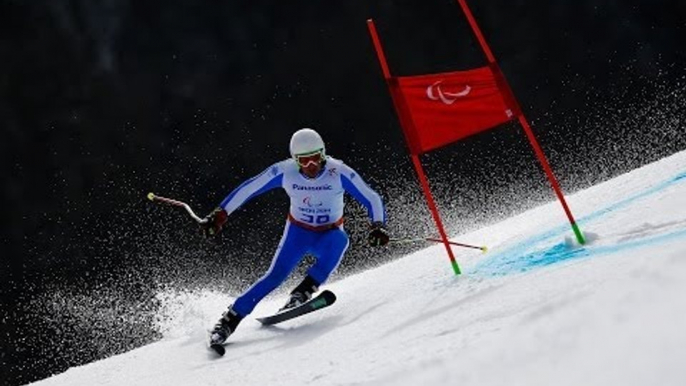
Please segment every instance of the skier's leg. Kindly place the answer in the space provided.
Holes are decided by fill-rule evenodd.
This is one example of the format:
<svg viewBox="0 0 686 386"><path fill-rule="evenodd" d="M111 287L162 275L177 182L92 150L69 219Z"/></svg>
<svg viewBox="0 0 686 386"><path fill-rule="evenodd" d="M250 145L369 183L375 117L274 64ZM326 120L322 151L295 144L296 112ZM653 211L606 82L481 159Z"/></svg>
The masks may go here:
<svg viewBox="0 0 686 386"><path fill-rule="evenodd" d="M221 346L235 330L242 319L252 311L258 302L285 280L288 275L301 259L304 253L304 247L308 242L306 233L302 230L287 223L282 237L274 257L270 268L267 273L242 295L238 297L236 301L222 316L214 327L210 339L211 347Z"/></svg>
<svg viewBox="0 0 686 386"><path fill-rule="evenodd" d="M236 300L232 307L233 310L242 317L244 317L251 313L255 307L263 298L280 285L297 265L300 261L305 253L309 243L307 237L309 232L289 223L286 226L283 236L272 261L271 266L265 275L262 277L240 296Z"/></svg>
<svg viewBox="0 0 686 386"><path fill-rule="evenodd" d="M299 306L309 300L319 287L338 266L349 244L348 236L342 229L337 229L316 235L316 239L311 252L314 254L317 259L315 264L309 269L308 274L298 286L293 289L287 302L281 310L287 309Z"/></svg>
<svg viewBox="0 0 686 386"><path fill-rule="evenodd" d="M319 285L323 284L335 270L338 266L349 245L349 240L345 231L340 228L328 231L320 236L314 248L313 253L316 258L316 262L308 271L308 276Z"/></svg>

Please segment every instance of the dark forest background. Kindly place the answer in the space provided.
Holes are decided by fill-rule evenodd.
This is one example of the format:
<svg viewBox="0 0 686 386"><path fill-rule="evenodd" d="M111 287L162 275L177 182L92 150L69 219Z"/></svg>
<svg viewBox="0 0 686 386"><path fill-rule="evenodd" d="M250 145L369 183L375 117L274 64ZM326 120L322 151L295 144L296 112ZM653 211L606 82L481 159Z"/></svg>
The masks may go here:
<svg viewBox="0 0 686 386"><path fill-rule="evenodd" d="M268 193L231 217L223 235L205 242L183 212L145 202L147 191L187 200L201 215L210 211L235 185L288 155L289 136L300 127L315 127L327 142L328 152L354 166L386 198L392 234L414 236L431 234L430 219L408 159L405 145L364 21L374 17L394 75L405 75L473 68L486 62L456 2L449 0L244 1L0 0L0 148L3 207L0 270L0 385L23 384L105 356L123 352L161 338L156 322L162 291L212 289L234 296L266 270L282 230L287 206L283 193ZM674 0L574 1L473 0L469 3L566 192L573 192L686 148L684 118L686 103L686 2ZM520 128L508 124L423 157L442 212L452 235L476 228L554 198ZM422 245L373 249L365 247L366 213L354 203L347 211L353 245L337 277L381 264Z"/></svg>

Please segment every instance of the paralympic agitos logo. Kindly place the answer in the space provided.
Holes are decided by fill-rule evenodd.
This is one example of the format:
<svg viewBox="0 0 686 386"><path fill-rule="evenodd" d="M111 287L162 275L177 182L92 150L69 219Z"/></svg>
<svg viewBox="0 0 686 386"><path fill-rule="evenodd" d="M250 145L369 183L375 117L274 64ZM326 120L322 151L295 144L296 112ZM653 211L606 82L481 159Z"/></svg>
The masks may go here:
<svg viewBox="0 0 686 386"><path fill-rule="evenodd" d="M440 84L444 81L440 80L435 82L426 89L426 94L429 99L435 101L439 100L443 103L447 105L451 105L459 98L467 96L471 91L471 86L465 85L464 89L458 92L451 92L443 91Z"/></svg>
<svg viewBox="0 0 686 386"><path fill-rule="evenodd" d="M309 207L321 207L323 204L323 202L319 200L312 200L314 199L310 196L308 196L303 199L303 204L307 205Z"/></svg>

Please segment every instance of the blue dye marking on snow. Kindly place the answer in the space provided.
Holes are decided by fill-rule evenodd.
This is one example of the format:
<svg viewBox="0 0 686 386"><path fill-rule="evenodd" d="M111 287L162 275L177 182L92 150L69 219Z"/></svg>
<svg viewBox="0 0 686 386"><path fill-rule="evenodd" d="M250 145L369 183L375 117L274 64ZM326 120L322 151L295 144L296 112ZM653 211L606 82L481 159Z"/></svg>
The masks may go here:
<svg viewBox="0 0 686 386"><path fill-rule="evenodd" d="M677 181L684 179L686 179L686 172L683 173L678 175L672 180L676 182Z"/></svg>
<svg viewBox="0 0 686 386"><path fill-rule="evenodd" d="M682 229L674 232L612 245L592 247L582 247L570 246L564 243L559 243L546 250L530 252L523 254L512 254L507 256L510 258L496 259L474 270L480 275L503 276L508 274L526 272L539 267L542 267L566 261L579 258L612 254L621 252L665 243L686 237L686 229Z"/></svg>
<svg viewBox="0 0 686 386"><path fill-rule="evenodd" d="M525 272L538 267L542 267L568 260L590 256L605 255L667 242L686 236L686 229L680 230L670 233L621 243L607 246L570 246L563 242L552 244L553 240L558 239L570 230L567 224L553 228L548 231L531 237L515 245L480 262L469 271L473 274L501 276L512 273ZM582 218L577 222L586 224L627 206L641 199L661 191L674 184L686 181L686 171L672 178L637 194L622 200Z"/></svg>

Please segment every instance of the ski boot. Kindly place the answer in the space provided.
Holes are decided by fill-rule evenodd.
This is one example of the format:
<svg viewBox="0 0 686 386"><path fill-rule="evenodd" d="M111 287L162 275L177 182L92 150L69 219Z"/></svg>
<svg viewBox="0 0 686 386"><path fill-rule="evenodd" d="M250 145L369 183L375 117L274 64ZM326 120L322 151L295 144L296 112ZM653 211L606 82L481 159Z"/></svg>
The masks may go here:
<svg viewBox="0 0 686 386"><path fill-rule="evenodd" d="M209 346L220 355L224 355L225 349L223 345L227 339L235 330L240 322L243 318L230 307L221 317L210 333L210 337Z"/></svg>
<svg viewBox="0 0 686 386"><path fill-rule="evenodd" d="M278 311L280 312L294 308L299 306L307 302L318 289L319 283L316 282L312 277L308 275L291 293L288 302Z"/></svg>

